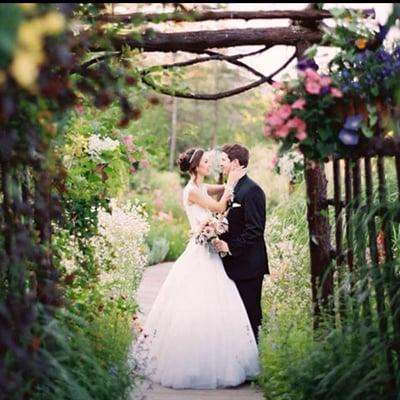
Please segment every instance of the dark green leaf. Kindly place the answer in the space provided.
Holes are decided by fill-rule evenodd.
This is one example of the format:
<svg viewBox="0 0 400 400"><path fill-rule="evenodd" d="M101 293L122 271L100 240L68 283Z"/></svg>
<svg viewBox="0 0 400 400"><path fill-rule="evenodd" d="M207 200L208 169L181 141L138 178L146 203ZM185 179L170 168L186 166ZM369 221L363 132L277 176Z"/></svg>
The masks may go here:
<svg viewBox="0 0 400 400"><path fill-rule="evenodd" d="M21 12L17 4L7 3L5 4L0 4L0 21L3 21L0 25L0 68L4 68L8 65L12 58L16 44L17 38L18 27L22 17Z"/></svg>

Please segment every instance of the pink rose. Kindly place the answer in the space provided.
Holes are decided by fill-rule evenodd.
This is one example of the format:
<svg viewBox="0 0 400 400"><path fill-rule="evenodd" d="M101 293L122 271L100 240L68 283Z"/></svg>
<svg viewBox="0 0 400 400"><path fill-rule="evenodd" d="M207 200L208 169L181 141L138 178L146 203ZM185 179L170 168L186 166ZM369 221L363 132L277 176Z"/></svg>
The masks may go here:
<svg viewBox="0 0 400 400"><path fill-rule="evenodd" d="M208 238L210 238L214 235L214 231L213 228L209 227L205 227L204 232L203 230L204 235Z"/></svg>
<svg viewBox="0 0 400 400"><path fill-rule="evenodd" d="M309 79L307 79L305 84L305 88L308 93L313 94L319 94L320 92L321 86L316 82Z"/></svg>
<svg viewBox="0 0 400 400"><path fill-rule="evenodd" d="M283 125L282 127L275 132L275 136L279 138L284 138L288 135L289 131L289 127L287 125Z"/></svg>
<svg viewBox="0 0 400 400"><path fill-rule="evenodd" d="M131 135L126 135L121 138L121 142L126 146L129 151L133 151L134 147L133 138Z"/></svg>
<svg viewBox="0 0 400 400"><path fill-rule="evenodd" d="M313 69L309 68L308 67L305 71L305 76L310 80L317 82L319 82L321 78L319 74Z"/></svg>
<svg viewBox="0 0 400 400"><path fill-rule="evenodd" d="M307 134L306 131L302 130L300 131L298 131L295 136L299 141L301 141L307 138Z"/></svg>
<svg viewBox="0 0 400 400"><path fill-rule="evenodd" d="M296 117L289 120L286 125L290 128L294 128L298 131L303 131L306 129L306 125L304 121L301 118L297 117Z"/></svg>
<svg viewBox="0 0 400 400"><path fill-rule="evenodd" d="M274 89L278 89L279 90L284 88L284 84L281 82L276 81L276 82L273 83L272 86Z"/></svg>
<svg viewBox="0 0 400 400"><path fill-rule="evenodd" d="M331 88L331 95L334 97L340 98L343 97L343 94L339 89L335 88Z"/></svg>
<svg viewBox="0 0 400 400"><path fill-rule="evenodd" d="M304 107L306 103L305 99L299 98L301 99L298 99L291 105L292 109L298 109L302 110Z"/></svg>
<svg viewBox="0 0 400 400"><path fill-rule="evenodd" d="M329 77L321 77L320 82L319 82L321 86L330 86L332 82L332 79Z"/></svg>
<svg viewBox="0 0 400 400"><path fill-rule="evenodd" d="M279 127L283 125L284 121L280 116L276 114L272 114L266 118L267 123L273 126L274 127Z"/></svg>
<svg viewBox="0 0 400 400"><path fill-rule="evenodd" d="M277 112L277 115L284 120L290 116L292 112L292 109L290 105L285 104L281 106Z"/></svg>

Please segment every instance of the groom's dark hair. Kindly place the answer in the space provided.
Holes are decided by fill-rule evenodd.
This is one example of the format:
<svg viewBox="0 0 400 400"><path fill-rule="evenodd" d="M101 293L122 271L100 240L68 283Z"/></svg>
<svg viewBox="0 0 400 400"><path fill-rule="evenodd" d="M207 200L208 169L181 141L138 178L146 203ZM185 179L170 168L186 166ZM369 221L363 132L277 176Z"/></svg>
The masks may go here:
<svg viewBox="0 0 400 400"><path fill-rule="evenodd" d="M226 144L221 148L222 152L226 153L230 161L232 161L236 159L238 159L240 165L246 167L248 166L249 158L249 151L245 146L238 144Z"/></svg>

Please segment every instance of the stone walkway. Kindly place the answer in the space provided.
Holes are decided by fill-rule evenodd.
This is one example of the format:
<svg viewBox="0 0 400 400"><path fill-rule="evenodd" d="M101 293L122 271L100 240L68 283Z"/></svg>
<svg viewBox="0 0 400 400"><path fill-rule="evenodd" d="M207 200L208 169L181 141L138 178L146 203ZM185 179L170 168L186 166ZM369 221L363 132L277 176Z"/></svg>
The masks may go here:
<svg viewBox="0 0 400 400"><path fill-rule="evenodd" d="M236 388L212 390L175 390L163 387L153 383L151 387L146 389L144 395L146 400L203 400L207 399L220 400L263 400L262 393L248 384L244 384ZM139 289L137 298L142 311L141 319L143 322L149 312L158 292L164 281L173 263L163 263L155 266L149 267L145 271L143 279ZM131 398L132 400L139 397L132 394Z"/></svg>

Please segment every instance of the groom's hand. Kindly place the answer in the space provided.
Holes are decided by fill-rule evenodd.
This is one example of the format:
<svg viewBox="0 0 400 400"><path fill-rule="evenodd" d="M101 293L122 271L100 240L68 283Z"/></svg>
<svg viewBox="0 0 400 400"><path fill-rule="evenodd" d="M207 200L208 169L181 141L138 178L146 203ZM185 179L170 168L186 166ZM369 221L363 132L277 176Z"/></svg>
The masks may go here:
<svg viewBox="0 0 400 400"><path fill-rule="evenodd" d="M229 250L228 244L225 241L221 240L216 240L212 243L214 244L214 248L219 252L230 253Z"/></svg>

